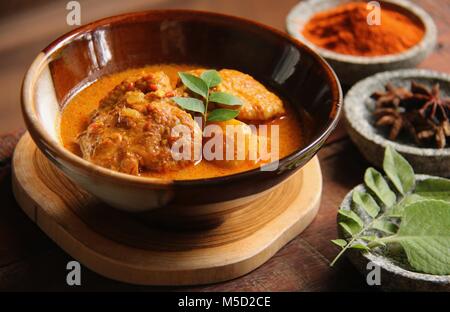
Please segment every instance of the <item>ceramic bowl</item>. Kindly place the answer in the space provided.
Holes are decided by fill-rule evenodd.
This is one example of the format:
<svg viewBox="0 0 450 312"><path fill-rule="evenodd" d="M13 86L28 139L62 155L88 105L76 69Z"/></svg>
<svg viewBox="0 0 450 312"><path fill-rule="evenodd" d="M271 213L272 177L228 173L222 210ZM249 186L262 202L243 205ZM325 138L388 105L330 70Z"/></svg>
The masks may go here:
<svg viewBox="0 0 450 312"><path fill-rule="evenodd" d="M363 253L356 250L349 250L347 256L352 263L363 275L367 275L369 271L367 267L368 262L372 262L380 268L380 286L383 290L396 291L450 291L450 275L433 275L413 271L409 265L406 256L402 255L395 257L388 257L378 250ZM352 195L353 191L366 191L366 187L362 184L357 186L348 193L341 204L340 209L347 210L352 210ZM369 217L363 213L358 213L366 224L370 221ZM427 175L415 175L418 181L432 177ZM340 228L339 235L340 238L346 238L346 236Z"/></svg>
<svg viewBox="0 0 450 312"><path fill-rule="evenodd" d="M205 212L217 203L237 205L253 199L285 180L311 159L320 148L337 124L342 104L342 93L337 77L327 63L311 49L283 33L258 23L235 17L212 13L180 10L165 10L134 13L107 18L81 27L55 40L39 54L30 67L23 82L22 99L23 114L29 131L34 141L45 156L80 186L112 206L123 210L138 212L169 205L202 206ZM275 171L262 171L257 169L225 177L179 181L134 176L112 171L92 164L66 150L59 140L58 121L66 99L80 88L104 75L130 68L159 63L174 63L197 64L213 68L232 68L248 73L272 88L291 102L294 107L306 110L314 120L315 126L303 147L279 161L279 165Z"/></svg>
<svg viewBox="0 0 450 312"><path fill-rule="evenodd" d="M350 137L367 160L378 167L382 167L385 147L391 145L406 158L413 167L415 172L418 173L440 176L450 176L450 148L439 149L431 148L423 148L415 146L410 141L400 142L394 142L387 139L386 129L382 129L374 127L374 120L372 115L375 105L375 101L369 97L376 91L383 90L387 82L391 82L395 85L409 87L412 80L422 83L430 87L439 81L443 95L450 96L450 75L428 70L414 69L412 70L403 70L381 73L365 79L354 86L349 90L345 98L344 110L345 124Z"/></svg>
<svg viewBox="0 0 450 312"><path fill-rule="evenodd" d="M331 9L339 5L350 2L354 2L356 0L305 0L296 5L290 12L286 20L287 31L295 38L303 42L313 49L326 59L336 72L341 82L346 85L350 85L364 78L379 72L414 67L429 55L433 50L437 41L437 29L435 23L426 11L410 1L402 0L380 0L381 6L394 7L401 12L415 17L421 21L425 28L425 34L421 42L407 51L397 54L373 57L354 56L337 53L317 46L308 40L302 35L302 31L306 23L316 14L325 10Z"/></svg>

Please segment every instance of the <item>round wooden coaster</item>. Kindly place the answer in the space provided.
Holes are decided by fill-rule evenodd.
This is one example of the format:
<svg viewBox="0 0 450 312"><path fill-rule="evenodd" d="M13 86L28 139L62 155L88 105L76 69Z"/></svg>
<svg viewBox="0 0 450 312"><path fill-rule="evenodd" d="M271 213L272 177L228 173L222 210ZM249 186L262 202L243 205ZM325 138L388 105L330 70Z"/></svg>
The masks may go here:
<svg viewBox="0 0 450 312"><path fill-rule="evenodd" d="M17 145L13 159L13 188L16 199L25 212L45 233L70 255L97 273L116 280L137 284L150 285L182 285L205 284L233 279L252 271L273 256L279 249L305 229L317 214L322 190L322 179L319 162L316 157L285 182L244 207L235 207L223 215L223 222L213 228L194 231L186 231L157 228L150 226L145 216L128 214L108 207L89 194L81 190L66 177L40 153L27 133Z"/></svg>

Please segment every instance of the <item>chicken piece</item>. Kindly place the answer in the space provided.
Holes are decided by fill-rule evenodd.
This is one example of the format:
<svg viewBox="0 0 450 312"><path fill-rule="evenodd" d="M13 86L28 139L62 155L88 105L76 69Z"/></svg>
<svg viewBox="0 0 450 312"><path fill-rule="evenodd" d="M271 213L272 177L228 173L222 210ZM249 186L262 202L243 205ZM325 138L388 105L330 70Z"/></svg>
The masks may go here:
<svg viewBox="0 0 450 312"><path fill-rule="evenodd" d="M128 138L125 134L125 128L132 127L132 115L138 115L140 113L131 109L120 108L98 111L93 117L91 122L85 131L80 134L78 138L78 142L83 158L98 165L118 171L136 175L139 173L139 161L137 157L127 151L128 142Z"/></svg>
<svg viewBox="0 0 450 312"><path fill-rule="evenodd" d="M211 139L207 139L204 151L204 158L213 162L215 165L226 168L231 168L246 165L255 165L258 161L257 148L259 139L257 135L252 132L252 128L246 124L235 119L227 120L229 121L209 123L205 131L208 132L209 130L214 133L210 135ZM211 147L212 151L211 156L205 154L209 152L210 148L209 144L213 145L214 139L217 138L216 128L207 129L209 125L221 127L220 128L222 135L222 142L217 143L222 145L222 154L218 153L216 149Z"/></svg>
<svg viewBox="0 0 450 312"><path fill-rule="evenodd" d="M136 153L141 156L143 167L149 170L157 171L178 170L195 162L195 155L201 155L201 142L202 132L199 126L193 119L191 115L185 111L174 105L168 100L152 101L148 107L147 121L144 126L143 134L135 140L132 150ZM189 158L177 160L172 152L172 147L175 142L184 147L190 147ZM173 132L180 125L189 132L189 136L176 136ZM182 147L180 152L184 152Z"/></svg>
<svg viewBox="0 0 450 312"><path fill-rule="evenodd" d="M100 108L103 108L107 106L114 106L124 94L130 91L139 91L145 93L149 99L154 99L173 96L173 90L171 86L169 77L163 72L159 71L160 72L151 73L141 77L137 79L127 79L123 81L112 90L108 94L107 96L100 101Z"/></svg>
<svg viewBox="0 0 450 312"><path fill-rule="evenodd" d="M170 79L163 71L160 71L147 75L144 80L140 79L135 83L137 87L141 90L141 83L144 88L146 87L150 90L146 91L143 91L148 99L155 99L173 96L173 89L171 85Z"/></svg>
<svg viewBox="0 0 450 312"><path fill-rule="evenodd" d="M108 100L108 105L101 105L92 116L91 121L86 130L79 135L78 141L83 158L96 164L110 169L130 174L137 175L142 171L148 170L160 172L170 170L178 170L193 163L196 149L201 149L201 144L196 144L195 136L202 132L199 127L189 114L175 105L167 98L156 98L147 96L151 91L146 94L140 91L141 87L137 87L133 90L125 92L117 98L116 102L112 104L112 96ZM176 159L172 152L172 144L179 140L191 149L190 158ZM190 135L184 136L174 136L171 129L182 124ZM121 84L113 90L119 90L119 86L125 84ZM162 85L160 90L164 90Z"/></svg>
<svg viewBox="0 0 450 312"><path fill-rule="evenodd" d="M259 123L284 115L285 111L283 104L280 98L273 93L269 91L260 83L251 76L235 70L224 69L219 71L222 81L218 86L212 88L212 91L228 92L240 98L243 104L240 108L240 113L237 119L246 122L255 122ZM197 97L197 95L193 94L182 84L181 79L177 83L177 87L174 91L175 96L192 96ZM187 72L198 77L207 69L201 68L191 70ZM225 106L215 103L210 103L209 109L213 109L217 107L230 108L230 106Z"/></svg>
<svg viewBox="0 0 450 312"><path fill-rule="evenodd" d="M250 76L235 70L225 69L219 71L222 81L215 89L218 91L231 93L241 99L243 103L240 109L240 112L237 119L245 122L263 122L285 114L283 103L280 98L273 93L269 91L260 83Z"/></svg>

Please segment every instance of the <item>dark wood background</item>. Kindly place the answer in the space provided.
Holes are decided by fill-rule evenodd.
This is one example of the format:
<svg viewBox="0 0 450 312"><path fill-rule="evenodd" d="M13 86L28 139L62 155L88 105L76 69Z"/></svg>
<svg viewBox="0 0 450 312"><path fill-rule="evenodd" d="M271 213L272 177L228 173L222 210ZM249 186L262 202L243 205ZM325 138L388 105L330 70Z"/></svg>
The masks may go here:
<svg viewBox="0 0 450 312"><path fill-rule="evenodd" d="M199 287L170 288L133 286L109 280L83 267L82 272L82 286L70 287L66 285L66 263L72 259L49 239L21 212L12 195L9 161L15 142L23 126L19 104L21 79L34 56L51 40L70 29L65 23L66 1L43 0L37 1L19 0L18 4L19 10L8 2L0 3L0 86L0 169L0 291L25 290L54 291L63 290L75 291L92 290L133 290L148 291L161 289L207 291L374 291L365 282L365 277L355 270L347 260L343 259L333 268L328 267L338 250L328 241L336 237L336 210L345 194L354 186L362 181L363 172L368 165L349 140L341 125L319 153L324 179L323 198L318 216L305 232L291 242L260 268L245 276L229 282ZM159 8L183 8L207 10L241 16L259 21L283 30L285 17L297 0L133 0L123 1L87 0L82 2L82 24L105 16L144 9ZM450 73L450 0L414 0L432 15L439 29L439 43L434 53L419 66Z"/></svg>

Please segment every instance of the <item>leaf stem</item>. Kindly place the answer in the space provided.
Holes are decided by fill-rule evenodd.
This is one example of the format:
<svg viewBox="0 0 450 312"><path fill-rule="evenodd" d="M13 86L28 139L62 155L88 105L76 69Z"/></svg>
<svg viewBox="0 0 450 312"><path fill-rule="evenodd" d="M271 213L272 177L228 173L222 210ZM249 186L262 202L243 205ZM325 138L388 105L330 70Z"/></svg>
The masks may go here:
<svg viewBox="0 0 450 312"><path fill-rule="evenodd" d="M204 122L204 126L206 126L206 125L208 110L209 99L210 91L209 86L208 88L207 95L205 101L205 112L203 116Z"/></svg>
<svg viewBox="0 0 450 312"><path fill-rule="evenodd" d="M372 227L375 221L384 217L385 217L386 211L385 211L377 217L371 220L367 225L363 226L361 230L353 236L352 237L352 238L347 244L338 254L333 260L330 264L331 268L333 266L337 261L348 249L352 247L352 245L356 240L361 239L362 234L366 231ZM368 243L367 247L369 247L370 248Z"/></svg>
<svg viewBox="0 0 450 312"><path fill-rule="evenodd" d="M359 236L361 232L360 232L349 241L346 246L341 249L343 250L341 250L330 264L331 267L335 266L334 265L337 261L345 252L348 248L350 248L352 243L356 241L356 240Z"/></svg>
<svg viewBox="0 0 450 312"><path fill-rule="evenodd" d="M393 235L389 236L383 237L377 240L380 242L385 243L397 242L398 240L398 236L396 235Z"/></svg>

